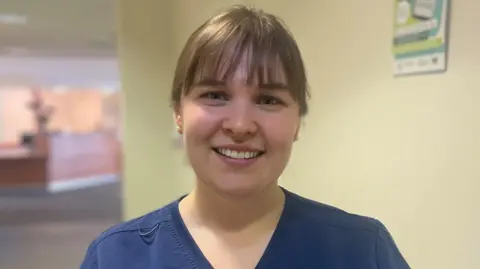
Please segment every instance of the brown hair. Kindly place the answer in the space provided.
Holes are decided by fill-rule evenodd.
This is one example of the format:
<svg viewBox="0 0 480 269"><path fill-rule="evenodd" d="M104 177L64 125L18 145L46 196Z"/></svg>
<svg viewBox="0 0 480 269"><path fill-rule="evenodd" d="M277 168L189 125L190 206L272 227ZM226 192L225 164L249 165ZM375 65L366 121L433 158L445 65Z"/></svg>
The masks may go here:
<svg viewBox="0 0 480 269"><path fill-rule="evenodd" d="M307 100L309 96L307 79L304 64L296 42L289 30L281 20L275 16L249 7L236 5L229 8L211 18L194 31L188 40L177 62L171 95L171 105L177 107L180 103L181 97L187 94L198 76L203 77L213 76L217 79L224 80L236 70L242 56L246 55L249 67L249 84L255 76L262 83L269 83L273 72L280 62L285 72L291 95L298 103L300 108L299 115L304 116L308 110Z"/></svg>

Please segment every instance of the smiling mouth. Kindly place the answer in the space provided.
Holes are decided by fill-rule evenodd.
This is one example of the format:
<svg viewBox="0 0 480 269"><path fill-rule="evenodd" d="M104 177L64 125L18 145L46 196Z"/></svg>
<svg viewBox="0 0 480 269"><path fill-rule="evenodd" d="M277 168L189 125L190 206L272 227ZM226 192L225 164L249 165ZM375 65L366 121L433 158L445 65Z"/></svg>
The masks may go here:
<svg viewBox="0 0 480 269"><path fill-rule="evenodd" d="M252 159L257 158L261 156L266 152L264 151L240 151L223 148L212 148L214 152L215 152L220 155L228 158L237 159Z"/></svg>

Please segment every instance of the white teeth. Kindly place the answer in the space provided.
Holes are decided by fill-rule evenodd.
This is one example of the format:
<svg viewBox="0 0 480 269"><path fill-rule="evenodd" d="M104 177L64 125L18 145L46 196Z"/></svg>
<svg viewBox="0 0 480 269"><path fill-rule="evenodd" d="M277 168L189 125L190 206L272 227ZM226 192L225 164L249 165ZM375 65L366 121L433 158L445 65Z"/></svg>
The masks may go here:
<svg viewBox="0 0 480 269"><path fill-rule="evenodd" d="M218 152L228 157L238 159L248 159L256 157L261 153L259 152L252 152L238 151L227 149L221 148L217 148Z"/></svg>

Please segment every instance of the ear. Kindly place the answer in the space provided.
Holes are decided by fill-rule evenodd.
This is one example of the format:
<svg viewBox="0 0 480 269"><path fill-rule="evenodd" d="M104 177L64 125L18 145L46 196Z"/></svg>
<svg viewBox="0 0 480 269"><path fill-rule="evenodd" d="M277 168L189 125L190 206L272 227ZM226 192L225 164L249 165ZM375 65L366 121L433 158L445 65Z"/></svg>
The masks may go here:
<svg viewBox="0 0 480 269"><path fill-rule="evenodd" d="M179 134L183 134L183 120L180 108L178 107L177 106L174 110L174 119L177 131Z"/></svg>
<svg viewBox="0 0 480 269"><path fill-rule="evenodd" d="M301 127L301 122L302 124L301 119L300 121L297 128L296 133L295 131L294 141L297 141L299 139L299 135Z"/></svg>

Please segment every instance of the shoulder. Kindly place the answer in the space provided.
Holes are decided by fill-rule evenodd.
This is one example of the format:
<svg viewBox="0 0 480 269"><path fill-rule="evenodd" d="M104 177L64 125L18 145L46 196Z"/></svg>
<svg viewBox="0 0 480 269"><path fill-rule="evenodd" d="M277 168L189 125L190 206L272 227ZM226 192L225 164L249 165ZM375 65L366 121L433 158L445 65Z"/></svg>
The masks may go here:
<svg viewBox="0 0 480 269"><path fill-rule="evenodd" d="M297 194L287 191L288 202L293 210L290 211L297 217L310 223L314 223L317 227L319 225L321 226L367 233L377 233L381 229L385 229L384 225L377 219L365 216L354 214L333 206L315 201L301 196Z"/></svg>
<svg viewBox="0 0 480 269"><path fill-rule="evenodd" d="M374 264L381 269L385 268L394 269L409 269L408 265L386 227L380 220L370 217L354 214L333 206L321 203L298 195L287 191L287 201L289 204L289 216L301 227L297 227L298 230L308 231L308 236L305 240L312 242L312 246L317 242L321 242L325 244L329 244L328 248L336 253L331 253L332 256L339 255L347 255L350 260L363 260L368 259L370 264Z"/></svg>
<svg viewBox="0 0 480 269"><path fill-rule="evenodd" d="M131 220L120 223L109 228L96 237L87 249L84 259L80 268L83 269L99 268L98 261L100 256L104 260L120 260L122 255L126 254L133 250L141 251L147 249L156 237L168 234L165 227L171 220L171 208L175 202L173 202L161 208ZM113 256L121 256L116 258Z"/></svg>

